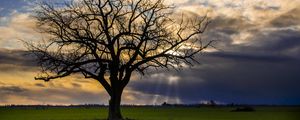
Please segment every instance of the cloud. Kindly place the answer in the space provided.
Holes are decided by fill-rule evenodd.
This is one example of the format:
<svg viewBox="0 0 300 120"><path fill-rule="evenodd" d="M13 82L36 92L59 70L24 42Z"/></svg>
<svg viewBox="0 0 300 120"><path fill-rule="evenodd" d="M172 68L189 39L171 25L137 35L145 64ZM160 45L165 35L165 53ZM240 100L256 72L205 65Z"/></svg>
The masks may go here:
<svg viewBox="0 0 300 120"><path fill-rule="evenodd" d="M26 81L22 83L27 85L20 88L18 83L12 83L16 85L10 85L6 82L0 85L0 95L1 93L0 105L11 104L67 104L65 105L72 104L108 104L109 96L98 83L94 82L88 83L79 83L75 80L67 79L62 80L52 81L50 83L46 83L37 81ZM154 99L154 95L131 90L130 88L126 88L123 94L122 104L152 104ZM167 98L159 95L158 97L161 99L157 99L155 103L160 104ZM175 99L170 96L169 101ZM89 89L85 88L89 86Z"/></svg>
<svg viewBox="0 0 300 120"><path fill-rule="evenodd" d="M282 27L296 26L299 26L300 22L300 15L299 17L300 11L300 4L298 7L291 10L286 13L281 15L276 18L274 18L271 22L271 26Z"/></svg>
<svg viewBox="0 0 300 120"><path fill-rule="evenodd" d="M27 51L17 50L12 50L4 49L0 48L0 73L8 73L22 71L28 71L26 72L33 71L37 71L37 63L34 62L34 60L33 56L28 53Z"/></svg>
<svg viewBox="0 0 300 120"><path fill-rule="evenodd" d="M257 57L247 59L253 55L237 56L240 57L246 57L236 59L236 55L229 55L221 56L213 54L202 58L201 65L191 69L186 69L179 72L164 73L158 72L167 77L160 79L151 78L149 79L146 78L140 81L134 81L128 86L135 91L139 91L143 93L148 94L163 96L162 99L168 96L176 98L177 97L184 103L197 103L202 100L216 100L225 103L230 103L232 102L237 103L260 104L297 104L300 99L293 91L297 91L299 90L298 86L300 77L297 73L299 70L299 60L297 61L276 60L275 56L273 61L272 57L266 58L268 59ZM168 84L168 76L174 76L174 73L182 79L178 81L178 84ZM168 93L168 89L171 89L171 93ZM289 99L289 102L285 101Z"/></svg>
<svg viewBox="0 0 300 120"><path fill-rule="evenodd" d="M298 61L298 59L289 56L279 55L259 55L245 54L237 52L238 53L222 52L215 52L208 55L221 58L225 58L230 59L236 61L245 61L262 62L267 62L272 63L272 62L276 63L285 62L294 61Z"/></svg>
<svg viewBox="0 0 300 120"><path fill-rule="evenodd" d="M74 76L63 79L59 79L49 82L37 81L33 79L37 72L36 71L30 72L31 71L21 72L16 71L12 72L8 72L6 73L0 72L1 79L0 80L0 93L1 97L0 101L0 105L11 104L82 104L86 103L93 104L102 104L107 103L108 99L108 95L98 82L99 81L85 79ZM78 81L87 81L83 83ZM83 79L79 80L78 79Z"/></svg>
<svg viewBox="0 0 300 120"><path fill-rule="evenodd" d="M95 93L79 90L74 88L74 89L51 88L32 89L28 89L25 91L17 87L16 88L12 87L6 88L1 88L0 86L2 100L1 98L0 103L3 104L53 104L81 104L85 103L96 104L101 104L106 103L107 99L107 97L105 93L100 93L102 92ZM18 98L21 100L16 100L16 98ZM48 97L43 97L46 96Z"/></svg>
<svg viewBox="0 0 300 120"><path fill-rule="evenodd" d="M37 81L33 79L39 72L39 70L31 55L27 52L22 50L16 50L0 49L0 93L1 97L0 102L1 105L8 104L73 104L94 103L101 104L106 103L108 97L104 90L96 80L83 79L82 76L76 75L64 79L60 79L53 81L49 82ZM42 96L47 96L47 100L45 97Z"/></svg>
<svg viewBox="0 0 300 120"><path fill-rule="evenodd" d="M6 16L10 18L4 18L9 20L6 25L0 26L0 34L1 32L0 39L0 48L15 49L26 49L21 41L24 40L29 40L33 41L37 40L42 39L41 34L38 33L35 28L36 25L34 20L30 15L29 13L15 13L10 16Z"/></svg>
<svg viewBox="0 0 300 120"><path fill-rule="evenodd" d="M17 86L0 86L0 90L2 93L6 93L10 94L19 93L26 91L27 91L27 89L21 88Z"/></svg>
<svg viewBox="0 0 300 120"><path fill-rule="evenodd" d="M72 83L72 84L74 88L78 88L82 87L82 85L77 83Z"/></svg>
<svg viewBox="0 0 300 120"><path fill-rule="evenodd" d="M141 81L134 81L128 86L135 91L139 91L146 94L158 95L164 97L168 96L177 97L184 103L197 103L202 100L216 100L225 103L230 103L267 104L299 104L300 97L292 91L299 91L298 85L300 77L297 72L300 67L300 31L298 27L300 24L298 19L295 19L298 12L294 9L290 10L283 10L285 6L289 5L284 5L278 8L268 7L257 9L257 12L263 9L269 9L278 14L263 21L263 24L255 24L259 21L250 21L242 17L224 16L221 14L213 18L213 22L203 37L206 39L215 39L220 40L214 46L221 50L213 52L205 53L197 57L202 65L196 65L193 69L188 68L179 72L173 71L158 71L153 73L150 77L146 77ZM174 85L168 84L168 77L179 76L178 85ZM173 89L169 95L168 92L169 88Z"/></svg>
<svg viewBox="0 0 300 120"><path fill-rule="evenodd" d="M40 87L46 87L44 84L40 83L36 83L35 86Z"/></svg>

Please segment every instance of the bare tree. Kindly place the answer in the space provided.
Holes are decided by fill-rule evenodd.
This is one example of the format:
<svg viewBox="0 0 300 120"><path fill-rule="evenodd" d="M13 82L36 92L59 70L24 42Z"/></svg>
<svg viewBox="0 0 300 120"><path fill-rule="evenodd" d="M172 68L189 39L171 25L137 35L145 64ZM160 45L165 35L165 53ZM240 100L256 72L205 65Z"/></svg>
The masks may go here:
<svg viewBox="0 0 300 120"><path fill-rule="evenodd" d="M123 120L120 110L120 105L122 92L129 81L133 72L137 72L143 75L147 73L146 70L156 68L177 69L185 65L192 65L196 61L194 58L196 54L202 51L209 46L212 42L202 43L200 36L204 31L209 23L207 17L197 17L189 19L180 15L174 18L174 7L165 5L163 0L80 0L82 1L71 2L60 6L44 3L40 5L36 12L35 16L40 31L47 34L46 40L38 44L28 43L29 48L37 57L38 62L42 68L42 74L36 77L37 80L43 80L48 81L53 79L65 77L74 74L81 74L86 78L90 78L98 81L105 89L110 96L109 105L109 120Z"/></svg>

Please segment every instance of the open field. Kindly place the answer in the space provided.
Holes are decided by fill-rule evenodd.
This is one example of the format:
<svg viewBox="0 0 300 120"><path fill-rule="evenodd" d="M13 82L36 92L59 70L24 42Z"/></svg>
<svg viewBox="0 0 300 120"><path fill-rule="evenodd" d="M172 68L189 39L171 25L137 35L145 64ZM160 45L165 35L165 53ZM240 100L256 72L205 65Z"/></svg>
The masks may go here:
<svg viewBox="0 0 300 120"><path fill-rule="evenodd" d="M175 107L170 107L166 108L162 107L123 107L122 111L125 117L128 118L138 120L300 120L300 107L255 107L256 112L232 112L230 111L236 108L232 107L203 107L197 108ZM44 109L28 108L0 108L0 120L104 120L107 115L107 108L48 108Z"/></svg>

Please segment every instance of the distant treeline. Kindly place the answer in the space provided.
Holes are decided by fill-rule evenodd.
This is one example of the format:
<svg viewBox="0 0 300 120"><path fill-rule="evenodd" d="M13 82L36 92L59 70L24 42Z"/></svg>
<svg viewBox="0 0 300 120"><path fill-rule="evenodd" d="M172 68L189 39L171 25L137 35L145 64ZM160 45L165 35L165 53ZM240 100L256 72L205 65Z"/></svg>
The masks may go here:
<svg viewBox="0 0 300 120"><path fill-rule="evenodd" d="M221 104L223 105L217 104L171 104L164 102L166 103L164 103L160 105L143 105L125 104L120 106L125 107L232 107L249 106L264 106L269 107L267 106L274 107L300 107L300 105L259 105L241 104ZM50 108L91 108L104 107L108 107L108 105L100 104L83 104L79 105L4 105L0 106L2 108L35 108L39 109Z"/></svg>

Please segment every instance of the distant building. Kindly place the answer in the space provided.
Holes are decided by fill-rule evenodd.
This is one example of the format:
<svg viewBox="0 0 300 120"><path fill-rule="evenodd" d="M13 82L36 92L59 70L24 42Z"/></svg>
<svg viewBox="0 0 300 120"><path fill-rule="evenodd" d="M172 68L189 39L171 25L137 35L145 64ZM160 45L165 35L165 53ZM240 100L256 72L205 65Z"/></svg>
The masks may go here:
<svg viewBox="0 0 300 120"><path fill-rule="evenodd" d="M215 106L218 104L213 100L208 100L210 101L201 101L200 104L202 105Z"/></svg>

